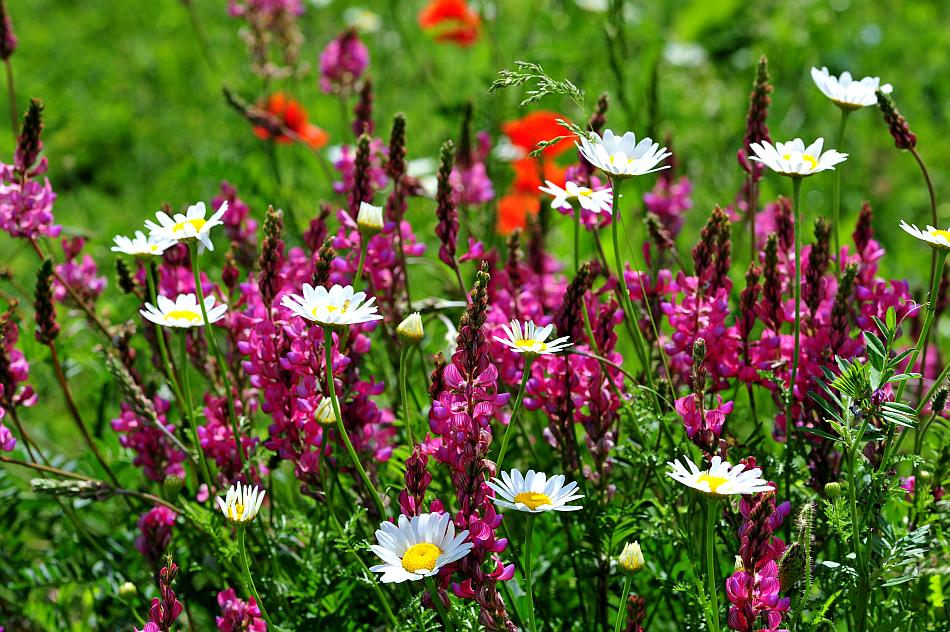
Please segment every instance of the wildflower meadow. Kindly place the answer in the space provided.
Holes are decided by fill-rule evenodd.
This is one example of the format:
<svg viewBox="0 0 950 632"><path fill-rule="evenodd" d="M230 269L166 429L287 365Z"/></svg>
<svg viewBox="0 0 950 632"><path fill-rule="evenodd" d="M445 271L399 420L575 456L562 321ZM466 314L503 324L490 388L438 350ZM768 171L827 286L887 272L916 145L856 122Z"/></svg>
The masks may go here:
<svg viewBox="0 0 950 632"><path fill-rule="evenodd" d="M950 6L946 2L617 0L100 0L0 0L0 248L0 632L55 630L278 632L328 630L943 632L950 630L950 498L950 265L950 86Z"/></svg>

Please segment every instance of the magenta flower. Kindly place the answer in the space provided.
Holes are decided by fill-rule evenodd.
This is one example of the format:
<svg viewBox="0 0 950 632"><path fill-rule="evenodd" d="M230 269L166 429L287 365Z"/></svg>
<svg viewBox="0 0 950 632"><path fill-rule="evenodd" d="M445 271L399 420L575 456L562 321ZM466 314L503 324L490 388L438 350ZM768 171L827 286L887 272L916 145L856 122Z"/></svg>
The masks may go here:
<svg viewBox="0 0 950 632"><path fill-rule="evenodd" d="M165 433L147 421L140 419L128 404L122 402L120 416L111 422L112 428L120 435L119 440L122 445L132 450L136 454L132 463L143 468L144 473L149 479L160 482L168 476L186 477L182 464L187 455L175 446ZM170 406L168 401L156 396L153 401L158 416L157 422L163 425L170 433L174 433L175 425L166 423L166 415Z"/></svg>
<svg viewBox="0 0 950 632"><path fill-rule="evenodd" d="M172 529L177 517L176 513L164 505L159 505L149 510L140 517L137 524L141 534L135 539L135 547L148 561L152 565L157 563L167 548L172 536Z"/></svg>
<svg viewBox="0 0 950 632"><path fill-rule="evenodd" d="M355 92L360 81L370 62L370 56L367 48L360 39L355 29L350 29L345 31L326 46L320 56L320 87L323 92L329 94L349 95Z"/></svg>
<svg viewBox="0 0 950 632"><path fill-rule="evenodd" d="M246 602L238 598L233 588L229 588L218 593L217 602L221 610L221 616L215 616L216 625L219 632L266 632L267 626L254 597L249 597Z"/></svg>

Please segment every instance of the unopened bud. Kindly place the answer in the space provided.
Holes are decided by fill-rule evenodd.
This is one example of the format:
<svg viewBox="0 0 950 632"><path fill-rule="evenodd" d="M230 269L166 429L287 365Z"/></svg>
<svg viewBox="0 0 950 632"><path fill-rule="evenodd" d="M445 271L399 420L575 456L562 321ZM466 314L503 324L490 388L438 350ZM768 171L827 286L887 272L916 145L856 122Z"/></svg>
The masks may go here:
<svg viewBox="0 0 950 632"><path fill-rule="evenodd" d="M357 218L357 223L360 233L365 236L371 236L377 234L382 231L384 226L382 208L365 202L361 202Z"/></svg>
<svg viewBox="0 0 950 632"><path fill-rule="evenodd" d="M627 573L633 573L642 569L645 565L645 561L638 541L626 543L618 559L620 565Z"/></svg>
<svg viewBox="0 0 950 632"><path fill-rule="evenodd" d="M118 592L119 598L124 601L133 597L137 592L137 587L131 582L126 581L119 586Z"/></svg>
<svg viewBox="0 0 950 632"><path fill-rule="evenodd" d="M163 482L163 490L166 496L172 498L176 497L181 491L183 487L183 481L181 477L175 476L167 476Z"/></svg>
<svg viewBox="0 0 950 632"><path fill-rule="evenodd" d="M327 397L324 397L319 404L315 413L315 418L318 423L326 425L333 424L336 422L336 417L331 398Z"/></svg>
<svg viewBox="0 0 950 632"><path fill-rule="evenodd" d="M839 497L841 492L841 485L836 482L830 482L825 484L824 488L824 492L827 497L833 499Z"/></svg>
<svg viewBox="0 0 950 632"><path fill-rule="evenodd" d="M424 332L423 325L420 313L414 312L408 316L397 326L396 333L400 340L404 344L411 346L419 344L422 340L424 336Z"/></svg>

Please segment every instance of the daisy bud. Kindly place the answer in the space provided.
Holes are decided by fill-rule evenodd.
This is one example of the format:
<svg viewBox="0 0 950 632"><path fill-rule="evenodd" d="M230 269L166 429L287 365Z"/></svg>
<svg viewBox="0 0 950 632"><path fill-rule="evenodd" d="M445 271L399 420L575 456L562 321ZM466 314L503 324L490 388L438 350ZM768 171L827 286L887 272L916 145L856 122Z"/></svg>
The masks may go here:
<svg viewBox="0 0 950 632"><path fill-rule="evenodd" d="M618 559L618 561L623 570L629 573L634 573L644 568L645 562L638 540L633 542L626 543Z"/></svg>
<svg viewBox="0 0 950 632"><path fill-rule="evenodd" d="M836 482L830 482L825 484L824 488L824 492L827 497L833 499L839 497L841 492L841 487L840 483Z"/></svg>
<svg viewBox="0 0 950 632"><path fill-rule="evenodd" d="M132 582L128 582L128 581L119 586L118 592L119 598L124 601L130 599L136 595L137 591L137 587Z"/></svg>
<svg viewBox="0 0 950 632"><path fill-rule="evenodd" d="M424 336L424 331L421 316L418 312L414 312L405 318L397 327L396 334L405 345L412 346L419 344L422 340Z"/></svg>
<svg viewBox="0 0 950 632"><path fill-rule="evenodd" d="M332 405L332 401L328 396L322 399L315 412L315 418L318 423L325 425L335 424L336 420L335 412Z"/></svg>
<svg viewBox="0 0 950 632"><path fill-rule="evenodd" d="M888 94L879 89L876 93L879 107L888 126L889 131L895 142L896 147L902 149L911 149L916 147L917 139L916 135L911 131L906 120L898 110L894 101Z"/></svg>
<svg viewBox="0 0 950 632"><path fill-rule="evenodd" d="M375 235L382 231L384 226L382 210L382 207L372 205L366 202L361 202L357 218L358 229L363 236L368 237Z"/></svg>

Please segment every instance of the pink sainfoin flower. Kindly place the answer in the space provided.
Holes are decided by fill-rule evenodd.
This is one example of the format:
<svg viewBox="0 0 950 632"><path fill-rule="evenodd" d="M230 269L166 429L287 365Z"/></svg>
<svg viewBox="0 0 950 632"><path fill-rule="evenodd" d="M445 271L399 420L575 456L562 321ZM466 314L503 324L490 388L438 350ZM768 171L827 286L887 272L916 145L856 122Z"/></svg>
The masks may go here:
<svg viewBox="0 0 950 632"><path fill-rule="evenodd" d="M368 49L360 39L355 29L350 29L345 31L326 46L320 56L320 87L323 92L328 94L349 95L356 91L362 77L369 64L370 58Z"/></svg>
<svg viewBox="0 0 950 632"><path fill-rule="evenodd" d="M697 407L697 396L694 392L684 397L677 399L675 403L675 409L683 421L686 430L687 436L701 447L708 446L716 444L726 418L734 409L734 402L723 403L721 395L717 395L718 407L704 410Z"/></svg>
<svg viewBox="0 0 950 632"><path fill-rule="evenodd" d="M149 616L151 624L155 625L157 629L163 632L169 632L173 629L174 623L183 610L183 606L177 598L171 585L178 573L178 566L171 561L171 557L169 554L165 566L159 571L158 580L160 596L152 599Z"/></svg>
<svg viewBox="0 0 950 632"><path fill-rule="evenodd" d="M249 263L253 261L251 258L256 242L257 221L250 217L250 208L238 195L236 187L228 181L222 181L220 185L220 193L211 202L211 208L220 208L222 204L227 203L227 211L222 218L225 233L231 241L238 249L239 254L249 255L247 260L241 263ZM243 253L246 248L251 253Z"/></svg>
<svg viewBox="0 0 950 632"><path fill-rule="evenodd" d="M266 632L267 626L254 597L249 597L246 602L238 598L233 588L229 588L217 594L217 602L221 610L221 616L215 616L216 625L219 632Z"/></svg>
<svg viewBox="0 0 950 632"><path fill-rule="evenodd" d="M111 422L112 428L118 433L121 445L130 449L135 453L134 464L143 468L144 473L150 479L161 483L167 476L176 476L184 478L185 474L182 463L186 458L186 454L176 447L163 432L138 416L127 403L122 403L120 416ZM171 404L157 395L153 400L158 422L164 426L170 433L174 433L176 426L167 423L166 416Z"/></svg>
<svg viewBox="0 0 950 632"><path fill-rule="evenodd" d="M781 624L782 614L789 609L789 597L779 597L781 588L777 562L785 549L785 544L772 534L780 527L790 510L790 503L786 501L776 507L775 491L741 498L740 503L742 521L739 531L740 545L738 557L742 566L726 581L727 595L732 605L729 610L728 623L729 627L740 632L757 632L763 630L777 630ZM755 467L754 457L742 461L749 468Z"/></svg>
<svg viewBox="0 0 950 632"><path fill-rule="evenodd" d="M504 565L498 554L507 547L507 540L495 537L502 520L491 500L493 493L486 483L486 477L493 474L493 467L487 457L492 439L491 422L509 400L509 395L497 393L497 370L491 361L484 327L488 306L488 273L483 270L476 275L475 286L466 312L463 316L457 339L457 350L433 383L442 389L431 406L429 417L431 430L437 437L434 458L450 467L459 509L455 517L456 529L469 529L474 547L468 556L443 570L446 581L456 566L466 579L452 587L458 597L474 599L480 607L479 622L489 629L515 630L497 588L497 581L507 581L513 577L514 565ZM484 566L490 562L493 568L487 573Z"/></svg>
<svg viewBox="0 0 950 632"><path fill-rule="evenodd" d="M12 308L0 316L0 421L4 418L8 411L12 411L19 406L31 407L36 401L36 395L32 387L24 383L29 377L29 365L23 353L15 347L19 336L19 329L14 319ZM0 446L6 451L11 451L15 444L15 440L7 429L0 424Z"/></svg>
<svg viewBox="0 0 950 632"><path fill-rule="evenodd" d="M58 302L63 302L70 298L68 290L58 279L62 279L87 305L95 302L106 286L107 282L105 276L98 276L99 272L96 263L90 255L86 254L79 261L79 255L85 243L85 239L77 236L70 239L64 239L61 244L65 257L64 263L58 264L56 268L57 276L54 280L53 297Z"/></svg>
<svg viewBox="0 0 950 632"><path fill-rule="evenodd" d="M672 172L671 168L662 172L656 184L652 190L644 194L643 199L647 211L656 215L662 225L669 233L671 237L675 238L682 228L686 212L693 206L691 197L692 187L691 181L685 175L674 181L672 175L664 175Z"/></svg>
<svg viewBox="0 0 950 632"><path fill-rule="evenodd" d="M42 104L34 99L30 103L17 144L13 165L0 163L0 227L15 238L35 239L39 237L57 237L60 232L60 226L54 224L52 209L56 196L47 178L38 179L46 173L48 165L46 157L39 158L43 145L40 139L42 128Z"/></svg>
<svg viewBox="0 0 950 632"><path fill-rule="evenodd" d="M137 524L141 534L135 539L135 548L148 560L149 564L154 565L159 561L167 548L172 536L172 527L175 523L178 514L162 504L149 510L140 517Z"/></svg>
<svg viewBox="0 0 950 632"><path fill-rule="evenodd" d="M197 427L200 445L206 456L214 460L218 470L219 479L224 483L230 484L237 480L246 481L242 468L241 457L238 453L228 412L226 399L206 392L204 412L206 423ZM251 456L259 440L243 434L241 440L245 456ZM234 402L238 418L243 414L243 398L235 397ZM257 471L252 466L252 472Z"/></svg>
<svg viewBox="0 0 950 632"><path fill-rule="evenodd" d="M469 148L461 148L456 158L456 164L452 170L450 177L450 182L454 191L456 205L467 206L484 204L494 199L495 194L493 184L488 176L485 162L491 150L491 142L489 134L483 131L477 134L475 147Z"/></svg>

